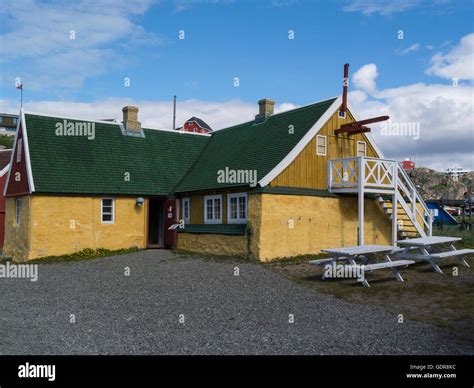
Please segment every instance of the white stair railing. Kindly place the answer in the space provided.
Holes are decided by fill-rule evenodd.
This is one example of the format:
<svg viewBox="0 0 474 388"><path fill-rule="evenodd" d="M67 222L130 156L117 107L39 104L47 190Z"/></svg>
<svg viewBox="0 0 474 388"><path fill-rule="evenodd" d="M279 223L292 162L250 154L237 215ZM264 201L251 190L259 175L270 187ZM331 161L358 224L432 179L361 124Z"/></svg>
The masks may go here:
<svg viewBox="0 0 474 388"><path fill-rule="evenodd" d="M392 201L392 217L396 218L399 204L419 234L423 237L432 236L432 214L419 194L415 186L407 174L397 161L383 159L364 157L359 157L355 158L345 158L330 160L328 164L328 187L331 192L349 193L350 192L362 195L366 193L383 194L390 194L396 196L395 205Z"/></svg>
<svg viewBox="0 0 474 388"><path fill-rule="evenodd" d="M416 188L404 169L398 163L397 167L398 175L398 184L397 191L399 200L403 208L420 235L424 237L432 235L432 215Z"/></svg>

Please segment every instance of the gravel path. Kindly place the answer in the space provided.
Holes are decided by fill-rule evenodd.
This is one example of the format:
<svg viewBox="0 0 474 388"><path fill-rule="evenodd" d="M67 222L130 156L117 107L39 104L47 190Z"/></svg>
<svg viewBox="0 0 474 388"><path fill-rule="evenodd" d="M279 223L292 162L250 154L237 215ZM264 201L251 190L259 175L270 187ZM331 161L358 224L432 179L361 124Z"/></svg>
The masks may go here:
<svg viewBox="0 0 474 388"><path fill-rule="evenodd" d="M377 307L351 304L317 292L290 281L258 264L208 261L197 258L173 256L169 251L143 251L133 254L72 263L39 265L39 278L37 282L21 279L0 279L0 354L467 354L474 354L474 344L458 339L431 325L409 321L402 324L397 323L397 316ZM130 276L124 276L124 267L130 267ZM240 276L233 276L236 265L240 270ZM294 323L289 323L289 314L294 314ZM75 316L76 323L70 323L71 314Z"/></svg>

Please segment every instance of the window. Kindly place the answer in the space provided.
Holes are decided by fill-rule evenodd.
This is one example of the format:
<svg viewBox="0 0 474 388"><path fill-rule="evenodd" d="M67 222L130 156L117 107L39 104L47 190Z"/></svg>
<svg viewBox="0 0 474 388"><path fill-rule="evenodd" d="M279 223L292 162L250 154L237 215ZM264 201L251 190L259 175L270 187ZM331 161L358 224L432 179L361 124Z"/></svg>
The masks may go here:
<svg viewBox="0 0 474 388"><path fill-rule="evenodd" d="M16 199L15 202L16 221L16 225L20 225L21 218L21 214L22 200L20 199Z"/></svg>
<svg viewBox="0 0 474 388"><path fill-rule="evenodd" d="M18 118L17 120L17 118L13 118L13 124L16 125L17 125Z"/></svg>
<svg viewBox="0 0 474 388"><path fill-rule="evenodd" d="M16 161L17 163L21 162L22 154L22 140L20 137L17 142L17 148Z"/></svg>
<svg viewBox="0 0 474 388"><path fill-rule="evenodd" d="M190 221L190 198L183 198L181 201L182 216L185 223L189 223Z"/></svg>
<svg viewBox="0 0 474 388"><path fill-rule="evenodd" d="M205 223L210 224L208 223L213 223L218 224L222 223L222 195L214 195L210 196L204 196L204 213Z"/></svg>
<svg viewBox="0 0 474 388"><path fill-rule="evenodd" d="M317 136L316 153L318 155L323 155L323 156L327 155L327 137L325 136L319 135Z"/></svg>
<svg viewBox="0 0 474 388"><path fill-rule="evenodd" d="M339 111L338 113L338 117L342 119L345 119L346 117L346 112L344 111Z"/></svg>
<svg viewBox="0 0 474 388"><path fill-rule="evenodd" d="M366 155L366 143L362 141L358 141L357 144L357 156L360 157L365 157Z"/></svg>
<svg viewBox="0 0 474 388"><path fill-rule="evenodd" d="M228 223L246 223L247 219L247 193L237 193L233 194L229 194L227 202L227 217Z"/></svg>
<svg viewBox="0 0 474 388"><path fill-rule="evenodd" d="M115 219L115 202L113 198L103 198L101 202L101 222L110 224L114 223Z"/></svg>

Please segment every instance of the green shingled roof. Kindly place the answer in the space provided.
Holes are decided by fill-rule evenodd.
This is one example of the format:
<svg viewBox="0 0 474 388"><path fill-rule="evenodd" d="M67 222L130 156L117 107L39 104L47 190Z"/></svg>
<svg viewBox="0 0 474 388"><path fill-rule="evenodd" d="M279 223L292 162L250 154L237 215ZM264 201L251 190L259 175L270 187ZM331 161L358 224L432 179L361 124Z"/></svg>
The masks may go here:
<svg viewBox="0 0 474 388"><path fill-rule="evenodd" d="M145 138L124 136L118 124L95 123L95 140L89 140L84 136L56 136L56 123L63 122L62 118L25 114L31 164L36 192L45 193L77 194L156 195L167 195L188 170L209 138L204 136L144 129ZM130 173L130 181L125 181L126 173ZM70 123L79 121L67 119Z"/></svg>
<svg viewBox="0 0 474 388"><path fill-rule="evenodd" d="M32 171L36 193L76 194L103 194L149 196L183 192L205 190L242 185L242 183L218 183L217 172L226 168L236 170L257 170L257 180L263 179L294 147L331 105L335 99L325 101L271 116L264 122L257 124L252 121L215 132L209 137L176 132L147 129L143 130L145 137L124 136L119 124L95 122L95 139L90 141L86 136L56 136L56 125L62 118L25 113L26 125ZM130 181L126 181L126 173L130 173ZM294 131L293 135L288 132L291 125ZM66 119L71 123L79 120Z"/></svg>
<svg viewBox="0 0 474 388"><path fill-rule="evenodd" d="M252 121L222 130L215 131L201 154L174 191L179 192L184 192L213 189L232 186L242 186L241 182L232 184L227 183L223 184L217 182L218 171L227 169L232 170L256 170L258 181L270 172L281 160L285 158L307 132L326 111L336 99L335 98L271 116L264 122L257 124ZM294 134L289 133L290 126L293 126Z"/></svg>

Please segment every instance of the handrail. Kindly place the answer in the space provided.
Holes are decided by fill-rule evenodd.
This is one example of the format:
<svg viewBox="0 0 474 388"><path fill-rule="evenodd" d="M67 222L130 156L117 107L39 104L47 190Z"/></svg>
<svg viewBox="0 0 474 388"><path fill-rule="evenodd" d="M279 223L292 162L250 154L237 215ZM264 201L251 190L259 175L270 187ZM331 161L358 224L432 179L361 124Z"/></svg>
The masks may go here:
<svg viewBox="0 0 474 388"><path fill-rule="evenodd" d="M350 157L344 158L333 159L328 162L328 171L327 182L329 190L333 189L342 190L359 188L364 192L364 187L368 190L393 190L398 198L403 197L404 210L418 230L422 235L427 232L431 237L433 217L415 186L406 172L401 166L399 162L394 160L368 157ZM344 174L349 170L351 175L350 180L344 180ZM367 172L368 176L364 176L367 168ZM421 203L421 209L417 206ZM422 221L420 224L420 217Z"/></svg>

